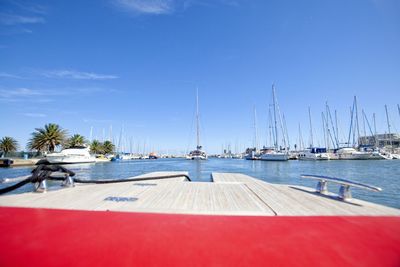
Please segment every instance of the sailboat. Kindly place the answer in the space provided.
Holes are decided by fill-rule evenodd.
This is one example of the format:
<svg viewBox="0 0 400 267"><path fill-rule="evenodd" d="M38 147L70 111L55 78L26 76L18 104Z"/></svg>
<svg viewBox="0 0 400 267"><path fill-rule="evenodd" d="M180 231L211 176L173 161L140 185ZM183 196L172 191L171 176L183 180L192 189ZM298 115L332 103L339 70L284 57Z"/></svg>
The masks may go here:
<svg viewBox="0 0 400 267"><path fill-rule="evenodd" d="M326 148L322 147L314 147L313 140L313 129L311 115L311 109L309 106L308 110L310 127L310 147L304 150L299 153L299 160L328 160L331 158L330 157ZM324 130L325 132L325 127Z"/></svg>
<svg viewBox="0 0 400 267"><path fill-rule="evenodd" d="M264 161L287 161L289 158L289 154L286 149L286 139L283 135L285 151L282 151L278 146L278 134L277 121L277 117L279 117L279 120L281 125L281 129L283 129L282 120L280 116L280 112L278 112L277 102L275 94L275 87L273 83L272 87L273 103L274 126L273 128L274 132L274 148L273 150L269 150L265 153L261 155L260 159ZM285 132L282 130L283 134Z"/></svg>
<svg viewBox="0 0 400 267"><path fill-rule="evenodd" d="M257 119L257 114L256 107L254 107L254 148L251 148L247 149L247 152L245 158L247 160L258 160L260 155L259 156L258 142L258 138Z"/></svg>
<svg viewBox="0 0 400 267"><path fill-rule="evenodd" d="M187 159L192 160L206 160L209 158L208 157L205 151L202 150L202 146L200 144L200 132L199 105L199 101L198 90L197 88L196 95L196 119L197 143L196 150L191 151L186 157Z"/></svg>

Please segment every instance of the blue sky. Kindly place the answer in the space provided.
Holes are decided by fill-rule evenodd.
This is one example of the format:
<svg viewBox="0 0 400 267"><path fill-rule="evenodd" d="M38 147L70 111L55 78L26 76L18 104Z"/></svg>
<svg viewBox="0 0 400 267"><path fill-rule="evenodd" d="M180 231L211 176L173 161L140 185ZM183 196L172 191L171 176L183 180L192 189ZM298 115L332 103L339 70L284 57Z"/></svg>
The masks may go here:
<svg viewBox="0 0 400 267"><path fill-rule="evenodd" d="M347 136L349 125L349 111L354 95L358 96L359 104L370 118L376 112L378 131L386 132L384 105L388 104L393 130L400 131L400 117L397 111L400 96L400 2L395 0L276 1L254 0L147 0L45 1L0 0L0 103L1 109L0 136L14 136L24 148L32 130L49 122L58 123L72 134L80 133L88 137L92 126L94 137L101 139L113 128L113 135L117 137L123 126L126 139L134 138L134 146L147 144L148 149L182 151L195 146L193 122L196 86L199 88L203 143L209 152L219 152L222 146L250 146L253 138L253 106L257 106L260 139L266 143L268 106L271 101L271 84L275 82L281 111L285 114L292 144L298 142L298 123L302 125L303 139L308 140L308 105L312 109L316 135L322 144L321 113L327 100L332 110L338 110L341 136Z"/></svg>

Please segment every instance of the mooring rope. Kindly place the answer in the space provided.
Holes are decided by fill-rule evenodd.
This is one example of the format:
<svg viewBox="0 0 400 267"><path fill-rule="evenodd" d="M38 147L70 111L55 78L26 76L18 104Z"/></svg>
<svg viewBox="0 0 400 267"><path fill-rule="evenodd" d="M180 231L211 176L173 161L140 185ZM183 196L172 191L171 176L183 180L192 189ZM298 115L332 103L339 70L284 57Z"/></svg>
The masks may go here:
<svg viewBox="0 0 400 267"><path fill-rule="evenodd" d="M55 172L60 172L65 174L70 177L75 177L75 173L61 166L57 165L51 165L41 164L34 169L31 176L20 182L11 186L4 188L0 189L0 195L13 191L29 183L39 183L45 180L63 181L67 178L61 177L50 176ZM152 176L133 178L110 180L85 180L73 178L73 181L77 183L90 184L110 184L115 183L134 182L139 181L158 180L176 178L181 177L185 177L189 181L191 181L190 177L185 174L175 174L171 175Z"/></svg>

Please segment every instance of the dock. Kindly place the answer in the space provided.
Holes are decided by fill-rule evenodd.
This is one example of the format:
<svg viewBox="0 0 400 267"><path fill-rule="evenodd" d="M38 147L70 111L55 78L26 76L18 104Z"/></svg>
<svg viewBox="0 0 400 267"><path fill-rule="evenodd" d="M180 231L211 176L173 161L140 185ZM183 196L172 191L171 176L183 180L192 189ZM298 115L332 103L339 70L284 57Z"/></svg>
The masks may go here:
<svg viewBox="0 0 400 267"><path fill-rule="evenodd" d="M356 199L346 202L339 199L334 194L322 195L317 193L311 188L300 186L273 184L242 174L230 173L212 173L212 182L188 182L185 176L189 174L185 172L154 172L136 177L135 178L151 177L182 174L182 177L162 180L152 180L111 184L78 184L71 188L63 188L59 186L54 186L45 193L30 192L18 194L9 194L0 196L0 206L7 207L20 207L77 210L106 211L156 213L206 215L280 216L400 216L400 210Z"/></svg>

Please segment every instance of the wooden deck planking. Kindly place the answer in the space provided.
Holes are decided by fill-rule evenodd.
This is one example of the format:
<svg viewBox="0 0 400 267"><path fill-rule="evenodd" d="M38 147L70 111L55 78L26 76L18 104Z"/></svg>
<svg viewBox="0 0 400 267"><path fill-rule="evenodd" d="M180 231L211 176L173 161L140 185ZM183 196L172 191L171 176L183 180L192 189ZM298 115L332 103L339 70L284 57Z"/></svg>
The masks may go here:
<svg viewBox="0 0 400 267"><path fill-rule="evenodd" d="M111 211L150 212L156 212L190 214L263 215L275 215L264 208L263 202L256 199L244 184L228 184L224 185L215 183L189 182L185 182L185 177L162 180L155 180L110 184L92 184L78 185L73 188L64 188L57 190L52 190L44 194L38 193L26 193L14 195L8 195L0 197L0 206L27 207L84 210ZM132 198L138 199L132 202L121 202L105 201L107 197ZM158 172L139 176L139 178L175 174L171 173Z"/></svg>
<svg viewBox="0 0 400 267"><path fill-rule="evenodd" d="M278 215L283 216L311 216L326 215L326 216L335 215L400 215L400 210L360 200L354 199L349 203L337 199L335 195L325 196L316 194L314 190L306 187L271 184L242 174L222 173L213 173L213 182L225 184L230 182L235 183L243 183L269 207Z"/></svg>
<svg viewBox="0 0 400 267"><path fill-rule="evenodd" d="M60 190L53 190L43 194L39 193L28 193L0 196L0 206L45 208L83 210L112 211L172 213L181 214L240 215L287 216L357 215L400 215L400 210L387 207L359 200L353 200L349 203L338 200L332 196L326 197L316 194L314 190L306 187L271 184L242 174L222 173L213 173L212 177L214 182L210 183L200 182L187 182L184 176L176 178L161 180L154 180L109 184L100 184L78 185L73 188L64 188ZM137 178L160 176L178 174L188 174L180 172L157 172L138 176ZM105 201L107 197L128 198L134 198L136 201Z"/></svg>

